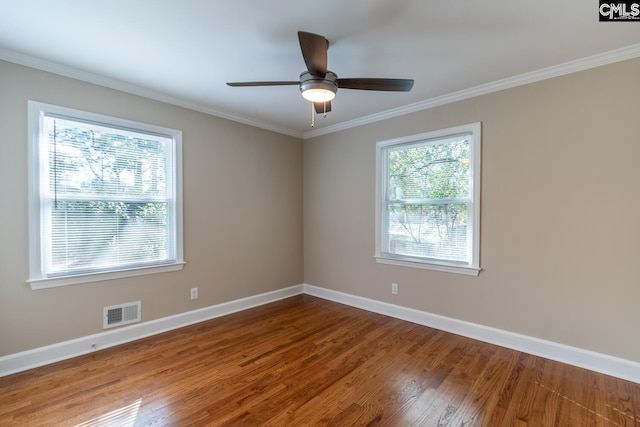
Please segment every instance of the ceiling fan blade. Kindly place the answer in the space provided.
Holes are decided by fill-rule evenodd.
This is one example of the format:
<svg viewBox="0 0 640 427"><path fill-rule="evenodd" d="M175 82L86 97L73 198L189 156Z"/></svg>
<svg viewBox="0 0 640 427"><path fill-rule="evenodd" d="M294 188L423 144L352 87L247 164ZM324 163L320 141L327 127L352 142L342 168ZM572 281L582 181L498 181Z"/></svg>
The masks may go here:
<svg viewBox="0 0 640 427"><path fill-rule="evenodd" d="M298 33L300 46L305 63L310 74L324 78L327 71L327 52L329 44L328 40L324 37L316 34L300 31Z"/></svg>
<svg viewBox="0 0 640 427"><path fill-rule="evenodd" d="M275 86L294 85L298 85L301 83L298 81L264 81L262 82L228 82L227 85L233 87L243 87L264 86Z"/></svg>
<svg viewBox="0 0 640 427"><path fill-rule="evenodd" d="M339 89L373 90L371 91L411 91L415 80L410 79L399 79L377 78L338 78L337 82Z"/></svg>
<svg viewBox="0 0 640 427"><path fill-rule="evenodd" d="M331 111L331 101L326 101L328 102L318 102L314 103L315 110L317 114L322 114L327 113Z"/></svg>

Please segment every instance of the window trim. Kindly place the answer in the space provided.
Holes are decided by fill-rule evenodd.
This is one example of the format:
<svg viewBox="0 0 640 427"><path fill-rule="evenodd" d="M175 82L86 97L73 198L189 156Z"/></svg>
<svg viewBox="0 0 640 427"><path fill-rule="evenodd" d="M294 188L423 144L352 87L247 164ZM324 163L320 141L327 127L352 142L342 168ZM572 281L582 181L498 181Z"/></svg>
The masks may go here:
<svg viewBox="0 0 640 427"><path fill-rule="evenodd" d="M182 131L144 123L29 100L28 105L28 196L29 207L28 214L29 238L29 277L26 281L34 290L130 277L181 270L185 264L183 252L183 211L182 168ZM161 264L115 269L106 271L50 277L46 277L43 265L41 240L43 211L40 201L40 158L43 154L40 148L41 117L45 114L59 115L83 121L92 122L114 127L151 133L172 138L173 158L175 166L169 173L173 173L172 179L175 195L174 208L175 226L171 238L175 243L175 261Z"/></svg>
<svg viewBox="0 0 640 427"><path fill-rule="evenodd" d="M480 273L480 223L481 155L481 122L469 124L412 135L388 140L378 141L376 145L375 225L375 249L374 258L377 263L424 269L475 276ZM471 263L450 262L399 255L386 254L382 252L382 243L384 239L383 219L385 215L385 206L383 194L386 184L386 180L383 176L385 167L383 153L384 149L393 146L415 144L429 140L440 139L464 133L471 133L471 154L470 169L472 192L472 226Z"/></svg>

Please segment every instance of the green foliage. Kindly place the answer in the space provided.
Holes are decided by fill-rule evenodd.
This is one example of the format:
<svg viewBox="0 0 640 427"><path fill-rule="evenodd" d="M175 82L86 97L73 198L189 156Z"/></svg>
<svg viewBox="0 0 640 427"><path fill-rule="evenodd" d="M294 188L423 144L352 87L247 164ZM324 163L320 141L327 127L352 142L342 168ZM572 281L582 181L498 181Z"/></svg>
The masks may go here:
<svg viewBox="0 0 640 427"><path fill-rule="evenodd" d="M120 264L125 261L129 263L161 259L165 256L166 238L166 203L138 203L87 201L69 201L61 200L52 211L51 219L53 232L51 237L52 253L52 263L65 271L82 269L87 266Z"/></svg>
<svg viewBox="0 0 640 427"><path fill-rule="evenodd" d="M452 143L424 145L396 149L389 152L389 199L434 199L461 198L469 196L469 143L463 139Z"/></svg>
<svg viewBox="0 0 640 427"><path fill-rule="evenodd" d="M81 123L52 119L56 122L50 126L49 134L50 162L50 172L55 175L50 181L53 190L60 193L101 194L119 194L131 196L155 196L162 195L164 188L159 178L165 175L164 145L156 139L146 139L124 133L120 133L96 130L91 127L83 127Z"/></svg>
<svg viewBox="0 0 640 427"><path fill-rule="evenodd" d="M130 132L104 131L98 126L48 117L49 121L49 186L53 199L51 215L51 261L54 271L74 271L160 260L166 258L166 246L167 204L164 200L165 151L164 142L156 138L141 138Z"/></svg>
<svg viewBox="0 0 640 427"><path fill-rule="evenodd" d="M457 140L438 143L428 143L394 148L388 151L388 164L389 170L387 191L389 243L389 250L394 253L432 258L463 259L466 255L466 230L468 215L466 202L470 196L469 143L464 136Z"/></svg>

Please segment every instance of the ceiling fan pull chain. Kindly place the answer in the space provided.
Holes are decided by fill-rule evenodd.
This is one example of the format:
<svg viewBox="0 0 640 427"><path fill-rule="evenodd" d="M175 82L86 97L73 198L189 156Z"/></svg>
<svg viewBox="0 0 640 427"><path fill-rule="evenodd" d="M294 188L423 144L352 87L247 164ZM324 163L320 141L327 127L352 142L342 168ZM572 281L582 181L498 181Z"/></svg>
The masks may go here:
<svg viewBox="0 0 640 427"><path fill-rule="evenodd" d="M324 110L324 118L326 118L327 114L326 106L326 102L327 101L323 102Z"/></svg>
<svg viewBox="0 0 640 427"><path fill-rule="evenodd" d="M311 103L311 127L314 128L315 126L315 107L313 103Z"/></svg>

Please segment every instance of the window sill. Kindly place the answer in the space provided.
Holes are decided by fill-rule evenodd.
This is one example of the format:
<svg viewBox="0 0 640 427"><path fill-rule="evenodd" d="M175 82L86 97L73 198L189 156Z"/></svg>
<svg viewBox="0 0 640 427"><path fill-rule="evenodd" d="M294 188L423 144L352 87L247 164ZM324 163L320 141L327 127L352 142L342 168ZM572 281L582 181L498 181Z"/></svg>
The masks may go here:
<svg viewBox="0 0 640 427"><path fill-rule="evenodd" d="M473 276L478 276L482 268L469 266L459 266L447 264L442 264L412 261L401 259L391 258L378 256L374 256L377 263L407 267L431 270Z"/></svg>
<svg viewBox="0 0 640 427"><path fill-rule="evenodd" d="M136 268L115 271L84 274L80 275L46 278L31 279L27 280L32 290L44 289L72 285L101 281L117 279L159 273L182 270L185 262L176 262L176 263Z"/></svg>

